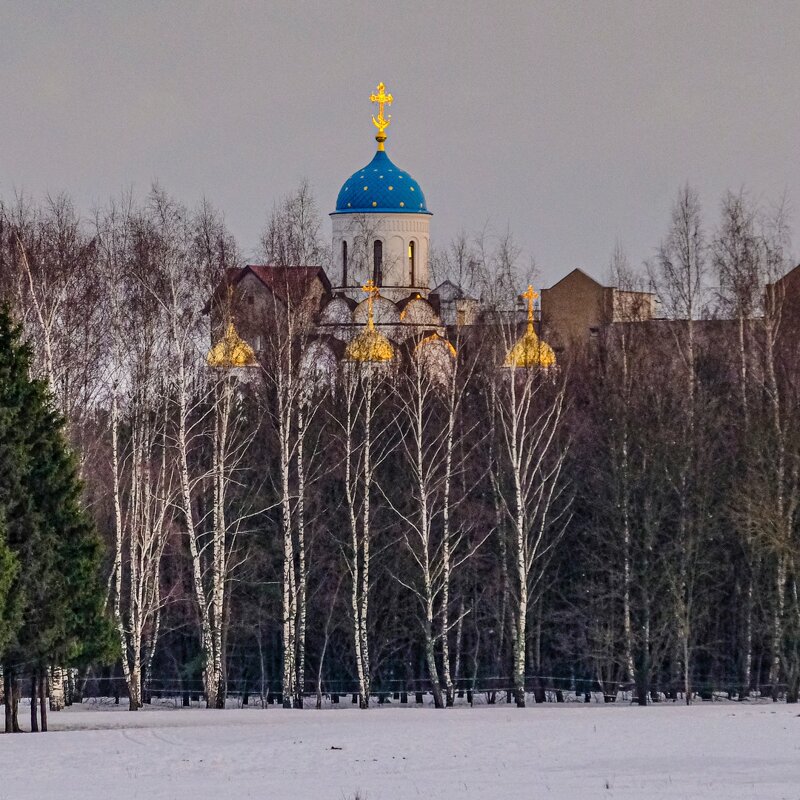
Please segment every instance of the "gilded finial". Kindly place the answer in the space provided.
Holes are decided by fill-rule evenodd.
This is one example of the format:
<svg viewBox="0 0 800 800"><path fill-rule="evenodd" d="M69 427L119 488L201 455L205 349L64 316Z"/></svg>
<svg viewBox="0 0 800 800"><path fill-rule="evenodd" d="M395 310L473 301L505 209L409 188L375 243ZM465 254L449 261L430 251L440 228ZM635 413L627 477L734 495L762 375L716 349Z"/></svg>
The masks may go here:
<svg viewBox="0 0 800 800"><path fill-rule="evenodd" d="M525 334L521 337L507 353L504 363L505 367L526 369L536 367L546 369L554 366L556 362L555 353L549 345L539 339L534 329L534 301L539 295L530 284L521 297L527 300L527 325Z"/></svg>
<svg viewBox="0 0 800 800"><path fill-rule="evenodd" d="M345 351L345 358L350 361L375 363L380 362L390 362L394 357L394 349L388 339L375 328L373 306L374 300L379 294L379 288L371 278L361 288L368 296L368 317L365 329L348 344Z"/></svg>
<svg viewBox="0 0 800 800"><path fill-rule="evenodd" d="M367 328L370 330L374 330L373 302L375 297L379 294L379 288L372 279L369 279L363 287L362 285L362 289L368 296L368 313Z"/></svg>
<svg viewBox="0 0 800 800"><path fill-rule="evenodd" d="M207 355L207 364L211 367L225 369L257 366L257 360L252 347L239 336L233 321L229 321L224 335L212 348Z"/></svg>
<svg viewBox="0 0 800 800"><path fill-rule="evenodd" d="M374 282L371 278L362 286L362 290L371 298L373 295L377 295L379 292L379 288Z"/></svg>
<svg viewBox="0 0 800 800"><path fill-rule="evenodd" d="M384 132L391 122L391 113L384 118L384 105L391 105L393 101L393 95L385 93L385 86L382 82L377 85L377 91L370 96L370 102L378 104L378 113L377 117L373 114L372 119L373 123L378 130L376 137L379 152L384 150L384 143L387 137Z"/></svg>

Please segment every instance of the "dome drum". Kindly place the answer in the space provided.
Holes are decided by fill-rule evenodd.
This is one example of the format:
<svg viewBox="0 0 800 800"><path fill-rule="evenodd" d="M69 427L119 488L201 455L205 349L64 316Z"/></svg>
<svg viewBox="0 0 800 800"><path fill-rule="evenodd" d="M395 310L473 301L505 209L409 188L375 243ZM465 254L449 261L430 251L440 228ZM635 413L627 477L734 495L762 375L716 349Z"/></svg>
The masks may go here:
<svg viewBox="0 0 800 800"><path fill-rule="evenodd" d="M349 298L358 301L362 295L360 287L371 278L380 285L382 295L398 303L416 292L426 297L429 292L429 215L401 215L388 213L369 217L359 214L332 214L332 251L334 255L331 276L335 288L344 291Z"/></svg>

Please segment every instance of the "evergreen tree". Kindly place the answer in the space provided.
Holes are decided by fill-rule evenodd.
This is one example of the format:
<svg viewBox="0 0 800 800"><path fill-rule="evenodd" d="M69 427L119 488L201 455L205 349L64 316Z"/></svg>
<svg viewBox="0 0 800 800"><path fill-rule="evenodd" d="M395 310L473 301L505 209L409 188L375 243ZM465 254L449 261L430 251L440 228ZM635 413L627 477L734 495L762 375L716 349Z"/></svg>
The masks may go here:
<svg viewBox="0 0 800 800"><path fill-rule="evenodd" d="M0 516L4 521L8 553L0 547L0 606L4 605L0 654L6 685L6 730L17 730L15 680L22 671L41 678L48 664L76 665L111 654L111 629L103 614L103 588L100 574L101 544L81 503L81 487L74 458L65 443L63 418L55 411L45 382L30 379L31 350L21 342L19 327L14 324L7 308L0 310Z"/></svg>
<svg viewBox="0 0 800 800"><path fill-rule="evenodd" d="M1 653L14 632L16 620L11 615L12 605L10 601L10 592L12 584L16 577L18 570L18 560L8 544L6 526L4 517L0 514L0 653Z"/></svg>

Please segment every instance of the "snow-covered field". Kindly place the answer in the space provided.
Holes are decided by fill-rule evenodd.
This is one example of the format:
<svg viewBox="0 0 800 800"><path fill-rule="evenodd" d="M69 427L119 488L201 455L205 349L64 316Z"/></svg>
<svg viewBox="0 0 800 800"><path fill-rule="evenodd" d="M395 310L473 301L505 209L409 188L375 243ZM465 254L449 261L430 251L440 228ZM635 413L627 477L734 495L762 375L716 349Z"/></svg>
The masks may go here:
<svg viewBox="0 0 800 800"><path fill-rule="evenodd" d="M800 707L780 704L741 705L716 703L691 706L658 705L646 708L576 704L518 709L501 706L452 709L440 712L427 708L377 708L362 712L350 708L325 711L160 709L134 713L76 707L50 716L51 733L0 736L0 800L161 800L238 800L243 797L270 800L348 800L357 796L367 800L456 799L514 800L673 799L734 800L800 800Z"/></svg>

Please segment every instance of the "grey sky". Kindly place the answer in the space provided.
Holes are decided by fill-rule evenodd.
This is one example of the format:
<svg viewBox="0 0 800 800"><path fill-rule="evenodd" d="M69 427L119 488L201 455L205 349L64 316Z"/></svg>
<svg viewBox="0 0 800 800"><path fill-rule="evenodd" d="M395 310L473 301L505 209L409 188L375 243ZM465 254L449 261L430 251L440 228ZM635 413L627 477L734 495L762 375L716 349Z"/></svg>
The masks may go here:
<svg viewBox="0 0 800 800"><path fill-rule="evenodd" d="M221 209L246 254L253 251L271 203L308 176L324 212L332 211L341 182L371 159L374 149L368 94L381 79L395 96L387 150L394 161L420 181L432 212L433 243L443 245L460 230L510 228L527 255L537 259L545 286L577 265L602 278L616 238L622 241L634 263L650 256L667 224L670 202L685 179L699 188L710 228L723 190L744 185L765 202L789 194L796 243L800 237L800 2L528 3L504 2L182 2L0 2L0 197L21 188L37 197L66 189L84 211L130 185L143 194L154 178L178 198L193 204L204 194Z"/></svg>

